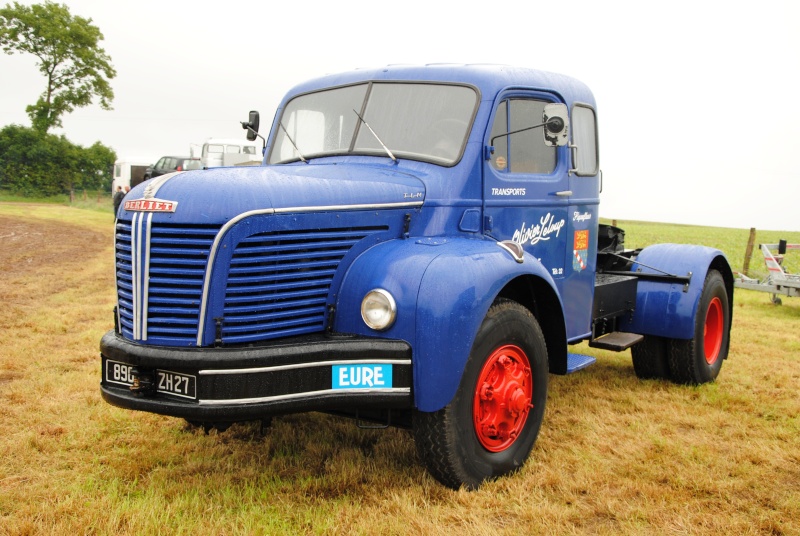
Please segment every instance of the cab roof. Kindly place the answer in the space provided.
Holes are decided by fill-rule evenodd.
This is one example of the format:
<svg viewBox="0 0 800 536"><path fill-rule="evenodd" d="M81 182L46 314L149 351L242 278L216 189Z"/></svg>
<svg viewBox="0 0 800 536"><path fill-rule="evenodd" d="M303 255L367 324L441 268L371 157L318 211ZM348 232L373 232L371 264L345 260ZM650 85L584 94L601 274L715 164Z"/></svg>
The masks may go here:
<svg viewBox="0 0 800 536"><path fill-rule="evenodd" d="M281 107L291 98L299 94L306 93L329 87L341 86L370 81L414 81L456 83L468 84L475 87L480 91L482 100L493 100L498 93L504 90L514 88L523 88L545 90L559 94L568 105L578 101L595 107L594 98L588 86L578 80L568 76L534 69L492 64L428 64L426 65L389 65L384 67L371 69L362 69L319 77L297 85L285 97Z"/></svg>

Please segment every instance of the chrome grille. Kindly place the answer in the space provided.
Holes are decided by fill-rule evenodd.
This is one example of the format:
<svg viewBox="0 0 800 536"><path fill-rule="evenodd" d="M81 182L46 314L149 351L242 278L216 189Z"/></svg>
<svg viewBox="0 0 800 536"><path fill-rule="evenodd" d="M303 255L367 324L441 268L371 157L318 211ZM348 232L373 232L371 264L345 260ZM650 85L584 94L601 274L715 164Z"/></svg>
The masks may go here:
<svg viewBox="0 0 800 536"><path fill-rule="evenodd" d="M150 244L147 268L149 276L146 281L146 328L142 339L149 343L186 346L195 344L203 285L203 280L209 252L215 236L219 230L219 226L206 226L162 224L149 226ZM117 223L116 244L116 270L120 329L127 338L134 338L134 275L131 223L122 221Z"/></svg>
<svg viewBox="0 0 800 536"><path fill-rule="evenodd" d="M355 244L371 235L388 230L388 226L348 227L326 229L270 230L245 237L236 244L227 270L218 268L210 274L217 284L207 284L205 288L225 288L221 322L215 326L217 343L238 344L321 331L326 328L328 295L340 262ZM116 271L119 327L124 337L148 344L172 346L194 346L198 344L198 328L210 250L221 227L217 225L204 226L155 223L143 219L134 225L129 221L118 221L116 232ZM210 293L206 300L220 304L221 294Z"/></svg>

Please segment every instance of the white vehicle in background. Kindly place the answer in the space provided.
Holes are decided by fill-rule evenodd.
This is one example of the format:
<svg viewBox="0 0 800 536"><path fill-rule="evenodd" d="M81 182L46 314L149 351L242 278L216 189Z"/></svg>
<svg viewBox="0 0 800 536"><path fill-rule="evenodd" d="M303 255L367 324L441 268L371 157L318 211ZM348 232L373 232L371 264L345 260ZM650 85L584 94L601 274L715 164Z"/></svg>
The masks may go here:
<svg viewBox="0 0 800 536"><path fill-rule="evenodd" d="M209 168L226 166L241 165L247 163L255 163L260 164L262 160L261 149L257 143L239 139L232 139L212 138L203 143L201 154L201 161L204 168Z"/></svg>
<svg viewBox="0 0 800 536"><path fill-rule="evenodd" d="M144 180L144 176L147 168L151 166L153 161L148 159L131 158L115 160L111 191L112 193L116 191L117 186L132 188Z"/></svg>

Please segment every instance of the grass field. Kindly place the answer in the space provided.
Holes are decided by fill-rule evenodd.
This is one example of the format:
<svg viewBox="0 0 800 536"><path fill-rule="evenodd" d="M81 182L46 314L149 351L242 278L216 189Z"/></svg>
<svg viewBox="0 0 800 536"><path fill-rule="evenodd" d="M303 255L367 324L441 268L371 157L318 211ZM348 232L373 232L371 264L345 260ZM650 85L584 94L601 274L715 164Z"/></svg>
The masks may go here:
<svg viewBox="0 0 800 536"><path fill-rule="evenodd" d="M437 484L421 467L408 431L359 430L352 422L316 413L275 418L272 427L262 431L257 423L239 424L222 433L190 429L182 420L120 410L100 400L98 340L111 327L114 302L112 219L110 210L88 210L56 205L0 204L0 528L0 534L496 534L800 534L800 299L785 298L781 307L770 304L768 293L737 291L730 353L716 383L695 387L635 379L628 351L620 354L581 348L598 357L598 364L572 376L552 376L544 426L529 461L517 475L489 483L476 492L451 491ZM735 270L740 269L749 231L621 221L630 248L658 242L705 243L725 250ZM800 233L758 233L758 242L800 241ZM763 264L757 252L753 266Z"/></svg>

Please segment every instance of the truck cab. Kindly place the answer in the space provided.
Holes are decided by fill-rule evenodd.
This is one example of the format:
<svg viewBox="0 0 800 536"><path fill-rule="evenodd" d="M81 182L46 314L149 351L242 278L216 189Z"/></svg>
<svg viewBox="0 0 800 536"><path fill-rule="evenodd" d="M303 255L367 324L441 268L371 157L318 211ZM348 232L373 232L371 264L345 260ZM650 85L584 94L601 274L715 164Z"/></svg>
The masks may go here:
<svg viewBox="0 0 800 536"><path fill-rule="evenodd" d="M422 461L434 477L447 486L477 488L483 481L516 471L528 457L543 421L549 373L564 374L585 368L595 359L569 351L578 342L618 351L631 349L636 375L685 383L713 381L728 353L733 285L732 273L722 253L711 248L665 244L632 251L624 249L624 231L598 222L601 184L596 104L587 85L563 75L503 66L434 65L357 71L315 79L293 88L281 102L265 140L262 165L167 174L137 188L126 199L116 222L117 288L116 326L101 339L103 398L116 406L185 418L208 427L302 411L325 411L412 428ZM243 125L252 141L259 135L259 114L254 111Z"/></svg>

